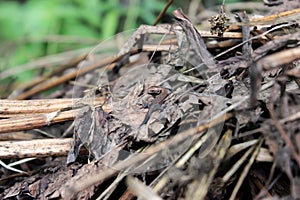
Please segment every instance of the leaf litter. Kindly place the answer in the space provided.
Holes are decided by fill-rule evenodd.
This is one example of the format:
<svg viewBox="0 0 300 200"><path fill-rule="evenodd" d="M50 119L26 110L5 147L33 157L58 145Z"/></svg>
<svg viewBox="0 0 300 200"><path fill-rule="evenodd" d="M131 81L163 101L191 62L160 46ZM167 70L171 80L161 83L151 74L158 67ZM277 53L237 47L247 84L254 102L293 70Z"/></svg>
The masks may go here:
<svg viewBox="0 0 300 200"><path fill-rule="evenodd" d="M179 9L174 12L177 23L154 27L142 26L127 42L119 52L117 59L103 67L77 77L73 91L73 97L82 97L80 101L74 102L73 109L81 109L74 118L72 146L66 158L60 157L55 158L30 176L5 188L2 199L25 197L44 199L117 199L149 198L166 199L224 199L249 198L254 199L283 197L296 199L300 197L299 178L300 157L299 116L300 106L299 90L300 84L299 57L299 19L295 8L296 17L283 23L260 23L256 26L245 12L237 13L236 18L240 24L239 29L243 34L239 44L224 49L220 47L208 50L206 43L226 41L224 36L233 26L221 8L220 16L211 17L210 23L220 26L215 28L211 38L202 38L188 17ZM164 87L168 94L151 114L146 124L141 125L149 108L158 96L148 94L147 89L152 86ZM78 65L78 70L83 70L88 66L93 65L103 52L97 52L98 47ZM98 97L105 97L101 105L95 102Z"/></svg>

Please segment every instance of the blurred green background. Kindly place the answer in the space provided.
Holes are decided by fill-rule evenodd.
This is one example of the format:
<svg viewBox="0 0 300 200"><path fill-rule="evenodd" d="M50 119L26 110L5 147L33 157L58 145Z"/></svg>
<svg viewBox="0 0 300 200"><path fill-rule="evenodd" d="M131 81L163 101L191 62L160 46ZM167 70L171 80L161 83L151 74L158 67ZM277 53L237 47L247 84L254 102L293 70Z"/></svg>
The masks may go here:
<svg viewBox="0 0 300 200"><path fill-rule="evenodd" d="M119 32L136 28L141 24L153 24L157 16L167 3L167 0L68 0L12 0L0 1L0 55L1 59L0 64L0 72L15 66L29 62L39 57L50 55L70 50L77 49L98 44L101 40L106 39ZM14 81L20 82L32 78L37 73L33 70L29 70L15 75ZM174 0L173 4L168 10L168 15L176 8L181 7L185 10L191 1L179 0ZM220 5L222 1L218 0L212 1L207 0L202 2L205 6ZM230 0L225 3L236 2L239 0ZM1 85L7 81L0 80Z"/></svg>
<svg viewBox="0 0 300 200"><path fill-rule="evenodd" d="M0 1L0 37L1 69L27 62L33 58L82 47L93 44L97 44L100 40L108 38L121 31L135 28L142 24L152 24L155 20L158 14L167 2L158 0L108 0L38 0L16 1L9 1Z"/></svg>

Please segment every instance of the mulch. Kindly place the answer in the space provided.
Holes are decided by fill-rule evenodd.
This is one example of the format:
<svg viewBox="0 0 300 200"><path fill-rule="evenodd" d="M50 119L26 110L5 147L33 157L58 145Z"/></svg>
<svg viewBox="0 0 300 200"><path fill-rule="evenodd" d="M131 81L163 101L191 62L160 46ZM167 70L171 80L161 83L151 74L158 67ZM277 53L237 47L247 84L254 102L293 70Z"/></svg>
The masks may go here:
<svg viewBox="0 0 300 200"><path fill-rule="evenodd" d="M284 3L271 5L273 9L264 11L263 16L255 18L245 12L239 12L233 15L223 8L208 20L210 24L196 27L181 10L174 11L174 23L151 26L143 25L133 33L120 34L108 41L101 43L89 51L74 51L57 55L51 59L46 58L48 71L30 82L14 88L6 88L7 99L0 100L0 184L0 199L184 199L274 199L283 198L300 199L300 66L300 33L299 28L300 10L295 2L288 1ZM152 85L163 90L149 91ZM165 96L158 100L161 91L167 92ZM29 64L38 67L39 63L34 61ZM120 48L119 41L127 41ZM150 119L144 120L148 112ZM273 14L275 8L279 13Z"/></svg>

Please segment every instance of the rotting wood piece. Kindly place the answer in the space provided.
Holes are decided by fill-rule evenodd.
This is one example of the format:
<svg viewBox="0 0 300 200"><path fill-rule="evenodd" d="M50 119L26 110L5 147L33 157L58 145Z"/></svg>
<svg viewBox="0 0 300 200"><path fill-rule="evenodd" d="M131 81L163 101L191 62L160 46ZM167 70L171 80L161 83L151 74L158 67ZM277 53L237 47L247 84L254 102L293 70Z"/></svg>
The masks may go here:
<svg viewBox="0 0 300 200"><path fill-rule="evenodd" d="M77 114L79 109L69 110L64 111L65 107L66 108L72 109L72 107L67 107L72 105L70 99L66 101L61 100L62 105L58 105L60 103L56 103L56 99L51 100L31 100L15 101L5 100L1 101L1 108L7 108L7 114L0 115L0 117L4 117L8 118L11 114L11 118L7 119L0 119L0 133L5 133L17 131L29 130L46 126L51 124L60 122L73 120ZM94 101L94 105L102 105L105 99L101 98L95 98ZM11 105L15 105L18 104L23 110L18 113L17 109L10 111L10 108L14 106ZM110 110L109 105L104 105L103 108L106 112ZM41 113L41 111L49 111L47 112ZM53 105L51 104L57 104L57 107ZM14 115L16 113L20 115L18 116ZM8 113L11 112L12 114Z"/></svg>
<svg viewBox="0 0 300 200"><path fill-rule="evenodd" d="M0 120L0 133L5 133L12 132L16 131L29 130L37 128L40 128L51 124L60 122L73 120L78 111L79 110L72 110L68 111L60 112L55 112L44 114L37 114L27 115L24 117L22 116L5 119Z"/></svg>
<svg viewBox="0 0 300 200"><path fill-rule="evenodd" d="M72 107L76 101L77 102L81 100L78 98L74 98L70 99L50 99L28 100L0 100L0 118L4 116L2 115L7 115L6 118L10 115L17 114L22 114L22 117L24 114L43 113L47 113L56 111L68 108L72 108ZM106 100L103 98L95 98L94 100L94 104L97 105L104 104L102 103Z"/></svg>
<svg viewBox="0 0 300 200"><path fill-rule="evenodd" d="M66 156L71 147L72 138L59 138L57 139L40 139L24 141L1 141L0 144L0 157L1 159L8 158L16 158L33 157L37 157L60 156Z"/></svg>
<svg viewBox="0 0 300 200"><path fill-rule="evenodd" d="M49 99L27 100L0 100L0 118L2 118L19 115L30 114L45 113L54 112L59 110L70 109L73 107L74 103L81 101L81 99L77 98L73 98L75 99ZM95 105L101 105L106 100L102 97L93 99Z"/></svg>

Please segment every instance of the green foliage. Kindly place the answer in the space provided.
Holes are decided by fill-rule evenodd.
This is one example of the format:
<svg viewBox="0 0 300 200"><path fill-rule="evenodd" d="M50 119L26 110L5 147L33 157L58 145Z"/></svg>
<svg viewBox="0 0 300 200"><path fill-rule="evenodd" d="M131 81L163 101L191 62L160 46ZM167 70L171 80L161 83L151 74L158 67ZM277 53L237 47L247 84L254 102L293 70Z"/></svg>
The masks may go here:
<svg viewBox="0 0 300 200"><path fill-rule="evenodd" d="M35 39L45 36L55 35L74 36L78 36L84 38L93 38L99 40L108 38L121 31L136 28L142 23L147 24L152 24L158 14L163 8L166 2L158 0L130 0L126 1L116 0L28 0L21 4L16 1L0 1L0 51L1 55L8 55L5 60L0 61L0 69L25 63L38 57L60 52L70 49L75 49L92 44L84 45L75 40L71 43L57 42L44 39L36 43ZM32 75L35 73L27 73Z"/></svg>

